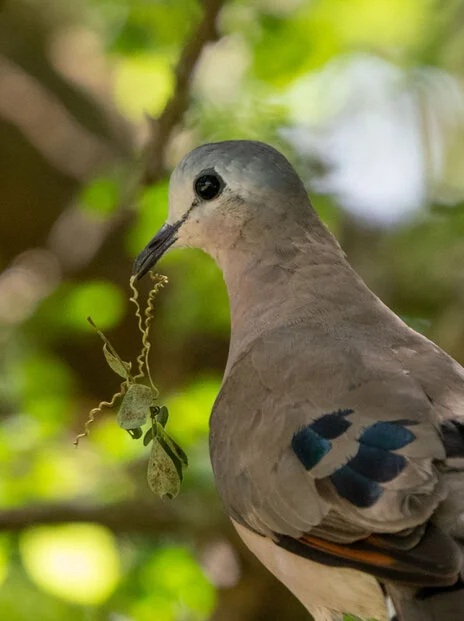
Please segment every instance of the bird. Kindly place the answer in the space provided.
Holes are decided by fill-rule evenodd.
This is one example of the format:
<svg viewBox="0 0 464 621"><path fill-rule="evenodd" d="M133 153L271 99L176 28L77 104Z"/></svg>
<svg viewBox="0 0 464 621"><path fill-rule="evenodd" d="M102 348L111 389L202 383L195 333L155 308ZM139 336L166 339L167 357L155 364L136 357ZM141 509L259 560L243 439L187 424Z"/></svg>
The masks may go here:
<svg viewBox="0 0 464 621"><path fill-rule="evenodd" d="M185 156L170 174L167 221L134 261L133 273L140 279L172 248L197 247L212 256L222 272L229 296L231 328L229 351L222 383L211 413L209 447L215 483L226 512L246 546L296 596L316 621L342 621L347 613L361 620L389 620L389 597L399 621L456 621L464 619L463 543L464 539L464 368L438 346L408 326L373 293L349 263L340 245L318 217L300 177L285 156L266 143L244 140L232 140L201 145Z"/></svg>

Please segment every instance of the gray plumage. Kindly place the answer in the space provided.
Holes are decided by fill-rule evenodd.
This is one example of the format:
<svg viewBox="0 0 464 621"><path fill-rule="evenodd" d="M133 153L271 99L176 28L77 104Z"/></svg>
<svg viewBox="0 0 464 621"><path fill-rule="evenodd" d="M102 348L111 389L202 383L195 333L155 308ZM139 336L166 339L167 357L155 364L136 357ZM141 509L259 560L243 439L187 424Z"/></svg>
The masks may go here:
<svg viewBox="0 0 464 621"><path fill-rule="evenodd" d="M211 416L210 452L217 487L225 508L248 545L301 600L318 619L338 619L343 612L387 619L379 582L389 588L401 621L458 621L464 602L461 574L463 557L460 541L464 536L464 481L461 475L464 453L464 369L441 349L401 321L369 289L349 265L338 243L321 223L296 172L282 155L264 143L232 141L202 146L183 159L172 175L169 194L169 218L162 237L155 237L134 266L142 274L171 245L200 247L214 257L223 273L229 294L231 314L231 345L223 382ZM334 582L327 602L320 596L325 587L316 585L321 564L330 566L329 578L350 583L350 595ZM208 196L217 180L220 187L217 196ZM359 602L354 596L359 585Z"/></svg>

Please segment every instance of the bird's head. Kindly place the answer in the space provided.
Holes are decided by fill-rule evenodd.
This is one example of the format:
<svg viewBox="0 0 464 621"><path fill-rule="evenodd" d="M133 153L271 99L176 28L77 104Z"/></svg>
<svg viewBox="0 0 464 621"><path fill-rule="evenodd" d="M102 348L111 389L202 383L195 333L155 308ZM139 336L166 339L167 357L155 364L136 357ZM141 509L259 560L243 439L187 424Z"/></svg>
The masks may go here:
<svg viewBox="0 0 464 621"><path fill-rule="evenodd" d="M250 141L227 141L204 145L192 151L178 164L171 177L169 191L169 209L167 221L136 259L133 272L139 278L155 265L168 249L174 247L197 247L207 252L220 263L220 254L238 245L251 247L268 236L275 236L280 229L289 234L289 227L304 223L309 217L314 215L304 187L296 172L283 155L266 144Z"/></svg>

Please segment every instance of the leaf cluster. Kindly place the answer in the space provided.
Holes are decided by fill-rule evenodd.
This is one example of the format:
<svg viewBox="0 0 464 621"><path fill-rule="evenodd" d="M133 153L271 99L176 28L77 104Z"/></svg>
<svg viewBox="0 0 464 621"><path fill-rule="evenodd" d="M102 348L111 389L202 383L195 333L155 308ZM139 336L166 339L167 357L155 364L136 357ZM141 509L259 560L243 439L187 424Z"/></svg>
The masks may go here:
<svg viewBox="0 0 464 621"><path fill-rule="evenodd" d="M88 435L89 427L104 409L112 409L118 406L117 421L119 426L130 434L133 439L143 438L144 447L151 444L151 452L148 467L148 484L153 492L163 498L174 498L179 492L183 476L183 468L188 466L188 459L186 454L165 429L169 415L167 406L158 404L159 392L153 381L149 365L149 354L151 346L149 336L154 308L154 299L159 290L168 282L166 277L150 273L153 283L143 313L139 302L139 294L135 284L135 277L130 278L130 286L132 293L130 300L134 305L143 347L136 359L136 374L132 372L133 363L122 359L106 336L97 327L89 316L89 322L103 340L103 353L110 368L123 379L119 391L114 394L110 401L103 401L89 412L84 432L77 436L74 443L77 446L80 439ZM148 421L150 427L144 432L142 428Z"/></svg>

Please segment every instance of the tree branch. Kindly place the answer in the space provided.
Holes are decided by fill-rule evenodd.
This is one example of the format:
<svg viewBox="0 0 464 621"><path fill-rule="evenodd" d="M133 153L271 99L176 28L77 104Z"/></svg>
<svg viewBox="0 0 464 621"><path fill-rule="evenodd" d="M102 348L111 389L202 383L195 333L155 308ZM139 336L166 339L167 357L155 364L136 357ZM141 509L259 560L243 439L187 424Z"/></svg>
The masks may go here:
<svg viewBox="0 0 464 621"><path fill-rule="evenodd" d="M183 498L177 500L175 504L143 499L98 505L73 502L52 504L34 505L6 510L0 512L0 531L18 532L32 526L77 522L94 522L105 526L117 534L134 533L152 535L159 533L178 534L188 532L200 538L211 537L211 533L229 532L228 522L221 511L204 511L204 502L185 493Z"/></svg>
<svg viewBox="0 0 464 621"><path fill-rule="evenodd" d="M106 240L113 237L116 231L121 230L128 222L133 214L132 209L141 189L162 179L167 173L165 166L165 153L174 129L181 121L189 103L190 85L195 67L206 44L218 38L216 24L219 13L226 0L203 0L203 17L182 50L179 60L174 71L175 75L175 87L172 95L160 116L155 119L150 119L151 123L150 137L142 148L140 157L127 164L128 173L125 187L119 205L111 219L104 222L101 226L105 227L99 250ZM87 225L95 228L96 224L94 219Z"/></svg>
<svg viewBox="0 0 464 621"><path fill-rule="evenodd" d="M165 173L164 166L164 153L174 128L181 120L188 106L191 79L193 75L193 71L203 49L207 43L217 39L216 23L219 12L224 4L224 0L203 0L203 17L182 52L175 70L175 86L174 93L159 118L154 120L152 124L152 134L146 146L146 166L142 181L144 185L151 184L163 177Z"/></svg>

